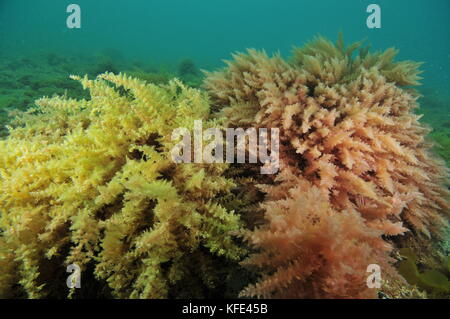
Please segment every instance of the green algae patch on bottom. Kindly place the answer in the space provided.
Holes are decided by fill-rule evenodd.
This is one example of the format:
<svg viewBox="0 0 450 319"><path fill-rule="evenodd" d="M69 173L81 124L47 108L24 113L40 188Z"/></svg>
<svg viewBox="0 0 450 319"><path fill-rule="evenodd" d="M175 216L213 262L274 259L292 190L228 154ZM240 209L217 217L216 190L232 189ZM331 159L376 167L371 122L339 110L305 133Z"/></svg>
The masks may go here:
<svg viewBox="0 0 450 319"><path fill-rule="evenodd" d="M398 263L397 268L400 274L412 285L414 285L421 289L426 291L431 297L441 297L450 296L450 283L449 279L450 269L450 256L446 257L440 270L432 269L428 269L420 271L417 265L417 257L411 249L407 248L400 249L400 254L405 258Z"/></svg>

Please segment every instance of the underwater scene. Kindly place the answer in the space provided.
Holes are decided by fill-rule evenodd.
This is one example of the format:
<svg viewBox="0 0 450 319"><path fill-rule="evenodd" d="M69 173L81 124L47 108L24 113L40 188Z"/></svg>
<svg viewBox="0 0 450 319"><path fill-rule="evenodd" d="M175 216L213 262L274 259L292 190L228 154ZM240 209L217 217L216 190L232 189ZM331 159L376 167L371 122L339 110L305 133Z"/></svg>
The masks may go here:
<svg viewBox="0 0 450 319"><path fill-rule="evenodd" d="M132 0L0 0L0 299L446 299L450 299L450 84L450 0L353 0L349 1L265 0Z"/></svg>

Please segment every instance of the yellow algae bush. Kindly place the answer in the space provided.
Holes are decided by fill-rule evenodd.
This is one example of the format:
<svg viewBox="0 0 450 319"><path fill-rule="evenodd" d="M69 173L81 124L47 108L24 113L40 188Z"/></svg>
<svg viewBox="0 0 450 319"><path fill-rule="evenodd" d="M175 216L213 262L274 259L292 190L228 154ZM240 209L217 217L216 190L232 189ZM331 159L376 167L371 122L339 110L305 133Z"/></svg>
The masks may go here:
<svg viewBox="0 0 450 319"><path fill-rule="evenodd" d="M229 232L240 228L239 216L221 206L219 199L229 193L234 183L222 175L228 164L201 165L185 164L176 165L170 157L172 131L180 126L192 129L194 120L204 119L204 126L219 126L216 121L208 120L209 108L207 97L199 90L188 88L176 80L164 86L149 84L123 75L103 74L95 80L75 78L90 91L91 99L78 101L63 97L43 98L37 101L37 108L28 111L16 119L7 139L0 142L0 203L1 221L0 250L0 297L67 297L66 276L66 265L77 264L84 272L89 271L116 297L149 298L176 297L188 291L188 296L194 296L201 287L212 288L218 281L217 275L226 260L237 260L243 251L233 241Z"/></svg>

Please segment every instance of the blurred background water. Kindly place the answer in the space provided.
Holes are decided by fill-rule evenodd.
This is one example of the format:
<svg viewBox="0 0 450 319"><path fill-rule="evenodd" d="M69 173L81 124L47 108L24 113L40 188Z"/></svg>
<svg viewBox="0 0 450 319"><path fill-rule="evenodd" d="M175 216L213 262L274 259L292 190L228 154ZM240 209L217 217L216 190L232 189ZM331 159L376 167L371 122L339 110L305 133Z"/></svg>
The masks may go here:
<svg viewBox="0 0 450 319"><path fill-rule="evenodd" d="M164 67L170 72L186 58L195 63L196 68L214 69L223 65L221 60L230 58L230 53L251 48L264 49L270 53L279 51L286 57L294 45L300 46L318 33L334 40L341 30L347 43L365 39L375 49L384 49L393 46L401 50L398 58L425 62L422 67L424 76L422 91L426 98L423 102L425 117L438 133L446 132L440 138L450 146L450 97L450 0L280 0L188 0L0 0L0 108L22 108L41 95L75 89L69 84L57 85L70 73L87 73L92 75L103 70L116 71L127 71L130 67L113 67L111 61L91 62L100 64L92 70L72 67L83 63L72 59L70 63L57 64L65 56L88 57L110 56L116 64L122 61L138 61L133 66L134 71L146 63ZM367 14L366 9L371 2L380 5L382 24L381 29L369 29L366 25ZM66 8L71 2L81 6L81 29L68 29L66 23L67 16ZM35 55L46 54L45 58L36 60ZM47 74L48 79L38 78L38 74ZM50 67L42 67L46 62Z"/></svg>
<svg viewBox="0 0 450 319"><path fill-rule="evenodd" d="M299 45L319 33L335 40L338 31L343 31L347 41L366 39L376 48L396 47L400 49L400 58L424 61L425 83L446 90L450 79L450 0L352 0L348 1L332 0L188 0L0 0L0 45L3 50L23 52L49 50L63 54L80 52L87 54L107 48L117 49L126 57L143 59L164 63L174 63L186 57L192 58L202 69L219 66L222 59L229 57L231 52L252 48L263 48L270 52L279 50L284 54L288 54L293 45ZM382 11L382 29L368 29L366 25L366 7L372 3L380 4ZM80 4L82 15L82 29L68 29L66 25L66 7L72 3Z"/></svg>

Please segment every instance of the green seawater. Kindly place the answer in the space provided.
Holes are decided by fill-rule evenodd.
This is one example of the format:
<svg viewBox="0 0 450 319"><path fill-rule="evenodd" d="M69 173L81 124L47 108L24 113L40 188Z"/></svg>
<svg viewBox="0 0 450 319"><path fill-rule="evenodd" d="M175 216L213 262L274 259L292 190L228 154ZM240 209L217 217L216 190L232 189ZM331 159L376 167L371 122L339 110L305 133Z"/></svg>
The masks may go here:
<svg viewBox="0 0 450 319"><path fill-rule="evenodd" d="M423 96L417 114L423 114L422 121L432 128L431 137L436 143L435 151L450 165L450 0L414 0L376 1L381 9L381 28L369 29L366 23L368 16L367 7L375 1L364 0L339 1L333 0L308 1L304 0L255 0L237 1L217 0L213 1L197 0L96 0L61 0L0 0L0 137L5 135L10 112L30 108L38 97L65 94L74 97L85 97L85 93L77 83L67 78L70 74L95 76L105 71L122 72L153 82L162 83L173 77L178 77L191 86L200 87L202 80L202 70L214 70L224 65L222 61L231 58L232 52L242 52L248 48L265 49L268 53L279 52L287 56L294 45L300 45L319 34L335 40L339 32L343 32L347 43L363 39L375 50L383 50L392 46L400 50L398 60L411 60L423 62L422 84L418 89ZM71 13L66 10L72 2L80 7L80 28L68 28L67 20Z"/></svg>
<svg viewBox="0 0 450 319"><path fill-rule="evenodd" d="M201 83L201 69L211 70L223 66L222 60L230 58L231 53L251 48L264 49L270 53L279 51L286 56L294 45L300 45L319 34L335 40L339 31L343 31L347 43L364 39L375 49L384 49L393 46L401 50L398 58L424 62L421 108L418 112L425 115L422 120L433 127L432 137L439 143L436 151L450 163L450 87L450 0L411 0L379 1L357 0L346 1L326 0L315 1L299 0L251 0L241 1L219 0L212 1L198 0L187 1L183 0L70 0L0 0L0 114L3 127L8 112L13 109L27 109L37 97L66 93L75 96L83 96L82 88L67 78L69 74L86 74L93 76L104 71L125 72L157 82L162 82L174 76L180 77L190 85L197 86ZM369 29L365 23L369 15L366 11L370 3L377 3L381 9L381 28ZM65 11L71 3L79 5L81 12L81 28L69 29L66 22L70 14Z"/></svg>

